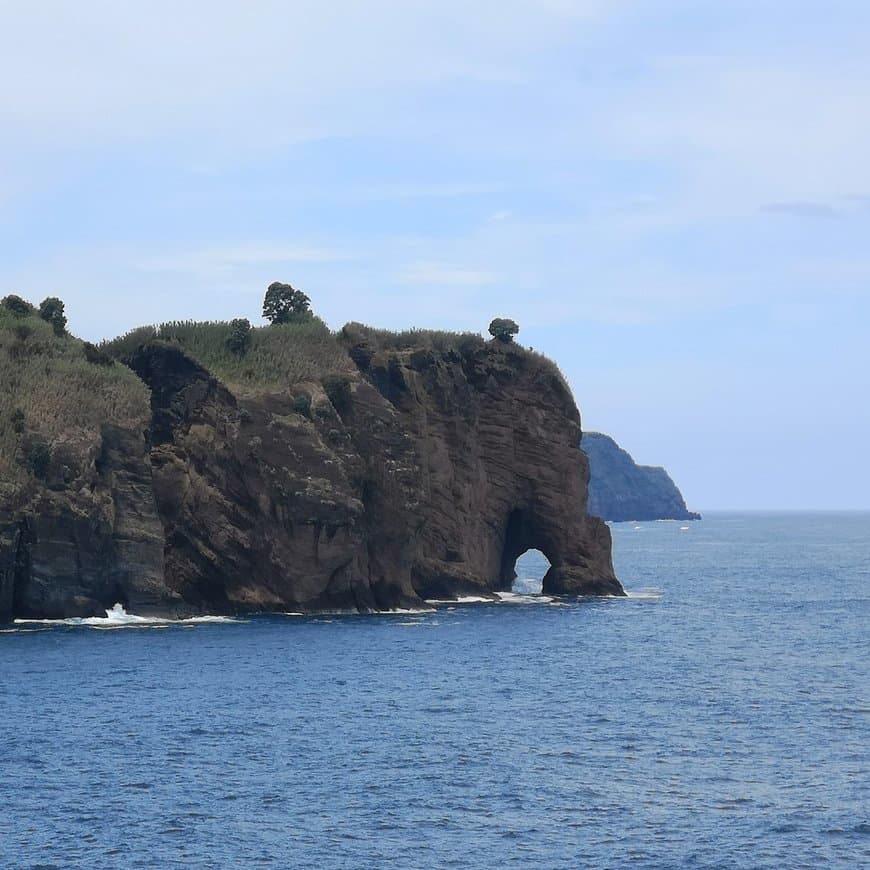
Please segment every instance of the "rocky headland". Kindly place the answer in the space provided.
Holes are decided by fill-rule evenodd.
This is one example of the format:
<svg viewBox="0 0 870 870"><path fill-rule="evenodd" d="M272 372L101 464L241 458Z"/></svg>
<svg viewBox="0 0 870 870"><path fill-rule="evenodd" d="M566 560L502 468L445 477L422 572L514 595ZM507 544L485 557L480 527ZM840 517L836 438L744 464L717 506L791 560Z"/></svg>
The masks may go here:
<svg viewBox="0 0 870 870"><path fill-rule="evenodd" d="M590 474L588 512L607 521L690 520L700 519L700 514L688 510L682 494L664 468L640 465L609 436L595 432L585 432L582 437L582 448L589 460Z"/></svg>
<svg viewBox="0 0 870 870"><path fill-rule="evenodd" d="M97 348L81 342L30 313L0 308L0 620L100 615L118 601L130 612L163 616L333 610L371 611L419 607L425 599L489 594L511 587L516 558L528 549L540 549L552 563L543 590L552 594L623 594L611 563L609 531L603 521L587 512L588 463L580 445L580 415L565 381L551 361L510 341L423 331L393 334L352 323L336 334L316 319L246 330L242 348L234 341L234 324L175 324L139 330Z"/></svg>

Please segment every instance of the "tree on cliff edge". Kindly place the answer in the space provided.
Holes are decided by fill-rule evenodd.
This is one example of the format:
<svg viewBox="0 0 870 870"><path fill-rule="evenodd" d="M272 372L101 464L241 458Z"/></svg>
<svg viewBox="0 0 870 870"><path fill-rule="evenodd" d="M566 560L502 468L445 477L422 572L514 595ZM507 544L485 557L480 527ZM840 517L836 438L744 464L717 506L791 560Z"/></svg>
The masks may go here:
<svg viewBox="0 0 870 870"><path fill-rule="evenodd" d="M514 335L518 334L519 330L518 324L514 320L503 318L496 318L491 321L488 330L493 338L506 343L512 341Z"/></svg>
<svg viewBox="0 0 870 870"><path fill-rule="evenodd" d="M273 324L283 324L311 319L310 299L306 294L288 284L273 282L267 289L264 299L262 316L267 319Z"/></svg>
<svg viewBox="0 0 870 870"><path fill-rule="evenodd" d="M19 296L14 294L10 294L2 299L0 303L5 308L11 312L15 317L26 317L33 313L33 306L25 300Z"/></svg>
<svg viewBox="0 0 870 870"><path fill-rule="evenodd" d="M65 307L63 301L56 297L48 297L39 305L39 315L41 319L49 323L52 327L55 334L59 337L65 335L66 331L67 319L65 315Z"/></svg>

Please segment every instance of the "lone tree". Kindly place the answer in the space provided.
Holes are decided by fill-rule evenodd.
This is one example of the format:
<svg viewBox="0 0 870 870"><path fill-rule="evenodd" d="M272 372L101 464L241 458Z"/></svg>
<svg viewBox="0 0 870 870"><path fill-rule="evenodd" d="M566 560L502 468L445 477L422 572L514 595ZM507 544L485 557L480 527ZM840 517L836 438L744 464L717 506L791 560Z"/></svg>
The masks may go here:
<svg viewBox="0 0 870 870"><path fill-rule="evenodd" d="M308 296L300 290L294 289L291 285L278 282L273 282L267 289L264 299L263 310L263 317L267 319L273 324L283 324L305 320L311 318L310 300Z"/></svg>
<svg viewBox="0 0 870 870"><path fill-rule="evenodd" d="M64 312L65 307L63 301L56 297L48 297L39 305L39 314L40 318L52 325L55 335L60 336L65 335L66 331L67 319Z"/></svg>
<svg viewBox="0 0 870 870"><path fill-rule="evenodd" d="M18 295L11 294L1 299L0 304L17 317L25 317L33 313L33 309L32 305Z"/></svg>
<svg viewBox="0 0 870 870"><path fill-rule="evenodd" d="M252 327L249 321L245 318L239 318L231 321L230 325L231 331L226 340L226 347L233 353L240 357L245 355L251 346L252 338Z"/></svg>
<svg viewBox="0 0 870 870"><path fill-rule="evenodd" d="M493 338L506 343L512 342L513 338L519 331L519 327L517 323L511 319L501 318L496 318L491 321L488 330Z"/></svg>

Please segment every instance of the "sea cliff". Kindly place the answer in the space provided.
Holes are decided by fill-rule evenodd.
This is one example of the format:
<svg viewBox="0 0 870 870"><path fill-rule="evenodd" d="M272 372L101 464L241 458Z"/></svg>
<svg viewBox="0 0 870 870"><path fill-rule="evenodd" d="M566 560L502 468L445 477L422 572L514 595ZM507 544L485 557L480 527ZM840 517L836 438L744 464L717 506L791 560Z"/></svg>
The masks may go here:
<svg viewBox="0 0 870 870"><path fill-rule="evenodd" d="M227 324L177 324L175 329L139 330L98 350L69 336L50 336L37 319L3 316L0 327L4 395L0 414L0 618L96 616L118 601L132 612L161 615L333 610L369 611L417 607L426 599L486 594L510 587L516 558L531 547L543 551L551 563L543 589L554 594L623 594L611 563L609 529L587 511L588 463L579 445L581 420L570 391L553 363L511 342L418 331L396 335L351 323L335 335L319 322L254 329L252 346L242 354L225 352Z"/></svg>
<svg viewBox="0 0 870 870"><path fill-rule="evenodd" d="M665 519L686 520L700 519L700 514L688 510L682 495L664 468L640 465L609 436L595 432L584 432L581 447L589 459L590 475L588 511L608 521L655 520Z"/></svg>

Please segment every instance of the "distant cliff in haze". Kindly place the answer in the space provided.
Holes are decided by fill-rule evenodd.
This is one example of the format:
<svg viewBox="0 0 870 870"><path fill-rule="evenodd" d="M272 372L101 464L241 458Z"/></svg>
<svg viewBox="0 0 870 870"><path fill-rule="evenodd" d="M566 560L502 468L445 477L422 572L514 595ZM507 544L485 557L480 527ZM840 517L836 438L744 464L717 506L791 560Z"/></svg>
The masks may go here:
<svg viewBox="0 0 870 870"><path fill-rule="evenodd" d="M584 432L581 445L589 460L590 476L588 510L590 514L611 521L674 519L679 520L700 519L700 514L689 511L681 493L664 468L640 465L608 435L595 432Z"/></svg>

